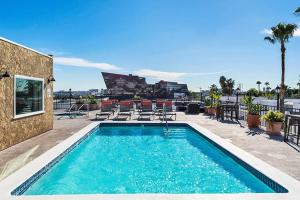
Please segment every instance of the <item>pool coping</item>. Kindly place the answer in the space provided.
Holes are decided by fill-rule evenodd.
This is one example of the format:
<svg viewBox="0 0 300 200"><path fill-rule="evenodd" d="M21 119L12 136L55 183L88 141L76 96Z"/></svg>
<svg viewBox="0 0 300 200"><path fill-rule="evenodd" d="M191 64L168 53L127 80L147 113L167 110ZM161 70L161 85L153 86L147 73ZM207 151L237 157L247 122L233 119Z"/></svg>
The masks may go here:
<svg viewBox="0 0 300 200"><path fill-rule="evenodd" d="M250 193L228 194L161 194L163 193L155 194L104 194L70 195L32 195L16 196L11 194L16 188L21 185L27 180L52 161L62 154L69 148L86 136L90 132L101 124L162 124L161 121L106 121L102 122L94 122L90 124L33 160L17 171L0 182L0 199L7 200L15 199L16 200L25 200L32 199L37 200L50 199L57 200L90 199L105 200L109 199L114 200L119 200L136 199L141 200L170 199L174 200L181 199L191 199L195 200L202 199L208 199L223 200L230 199L235 200L239 199L252 200L260 199L269 200L267 199L277 200L298 199L300 196L300 182L270 165L234 145L205 128L195 123L184 121L170 121L169 124L185 124L199 132L207 138L211 140L215 143L270 179L281 185L288 190L288 193Z"/></svg>

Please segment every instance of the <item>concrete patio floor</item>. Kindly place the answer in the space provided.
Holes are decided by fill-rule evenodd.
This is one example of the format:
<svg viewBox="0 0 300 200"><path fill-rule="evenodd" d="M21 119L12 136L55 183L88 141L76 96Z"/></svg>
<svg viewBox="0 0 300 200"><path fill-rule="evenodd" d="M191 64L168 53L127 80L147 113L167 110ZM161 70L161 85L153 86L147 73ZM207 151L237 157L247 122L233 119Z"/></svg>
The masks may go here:
<svg viewBox="0 0 300 200"><path fill-rule="evenodd" d="M198 124L205 128L206 128L244 150L284 172L300 181L300 154L299 147L294 147L284 142L282 136L274 136L272 137L264 133L263 129L249 130L246 125L234 123L230 121L226 122L219 122L209 117L202 114L198 115L187 115L181 112L177 112L177 120L182 121L190 121ZM12 173L23 166L30 161L35 158L92 122L95 117L95 112L90 112L89 117L80 117L72 119L65 117L59 120L55 116L54 125L54 129L45 133L25 141L7 149L0 151L0 180ZM136 120L137 116L133 116L132 120Z"/></svg>

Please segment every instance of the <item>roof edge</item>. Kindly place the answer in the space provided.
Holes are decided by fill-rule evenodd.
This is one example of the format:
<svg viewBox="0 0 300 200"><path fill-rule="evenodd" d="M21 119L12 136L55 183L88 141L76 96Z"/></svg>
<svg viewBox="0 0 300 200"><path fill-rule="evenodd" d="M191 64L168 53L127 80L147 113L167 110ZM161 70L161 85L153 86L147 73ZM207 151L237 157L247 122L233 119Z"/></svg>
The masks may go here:
<svg viewBox="0 0 300 200"><path fill-rule="evenodd" d="M10 40L0 36L0 40L2 40L9 43L13 44L26 49L39 54L45 56L49 58L52 58L53 60L53 56L48 55L44 53L38 51L23 45Z"/></svg>

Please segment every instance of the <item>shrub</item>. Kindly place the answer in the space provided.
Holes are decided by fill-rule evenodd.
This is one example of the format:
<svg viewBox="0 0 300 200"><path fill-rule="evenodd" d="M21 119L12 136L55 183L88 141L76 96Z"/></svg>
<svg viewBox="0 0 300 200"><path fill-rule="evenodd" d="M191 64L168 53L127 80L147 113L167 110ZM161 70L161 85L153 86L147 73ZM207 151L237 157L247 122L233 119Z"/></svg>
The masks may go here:
<svg viewBox="0 0 300 200"><path fill-rule="evenodd" d="M260 118L263 120L270 122L283 122L284 120L284 114L278 111L270 111L272 110L269 111L264 115Z"/></svg>
<svg viewBox="0 0 300 200"><path fill-rule="evenodd" d="M253 103L253 100L255 99L250 96L246 96L243 98L243 102L247 107L248 114L254 115L258 115L260 114L261 106L262 105L256 104Z"/></svg>
<svg viewBox="0 0 300 200"><path fill-rule="evenodd" d="M90 105L91 104L97 104L98 102L95 96L93 95L89 95L88 97Z"/></svg>

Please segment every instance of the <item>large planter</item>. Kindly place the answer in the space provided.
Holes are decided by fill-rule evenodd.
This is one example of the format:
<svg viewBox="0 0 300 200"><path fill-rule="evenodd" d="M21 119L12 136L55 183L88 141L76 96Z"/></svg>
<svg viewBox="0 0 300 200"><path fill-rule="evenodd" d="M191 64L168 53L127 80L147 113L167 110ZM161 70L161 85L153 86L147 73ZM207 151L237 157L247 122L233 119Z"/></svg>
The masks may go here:
<svg viewBox="0 0 300 200"><path fill-rule="evenodd" d="M216 113L216 108L214 107L209 107L208 109L208 113L209 115L213 115L213 117Z"/></svg>
<svg viewBox="0 0 300 200"><path fill-rule="evenodd" d="M95 110L99 109L99 108L98 104L89 104L89 110Z"/></svg>
<svg viewBox="0 0 300 200"><path fill-rule="evenodd" d="M266 132L271 135L279 135L281 134L281 130L282 128L283 122L268 122L267 120L266 125Z"/></svg>
<svg viewBox="0 0 300 200"><path fill-rule="evenodd" d="M217 118L220 117L221 113L220 107L216 107L215 110L215 114Z"/></svg>
<svg viewBox="0 0 300 200"><path fill-rule="evenodd" d="M260 124L260 115L256 115L248 114L247 116L247 120L248 128L258 128Z"/></svg>
<svg viewBox="0 0 300 200"><path fill-rule="evenodd" d="M209 107L204 107L204 112L207 114L209 114Z"/></svg>

